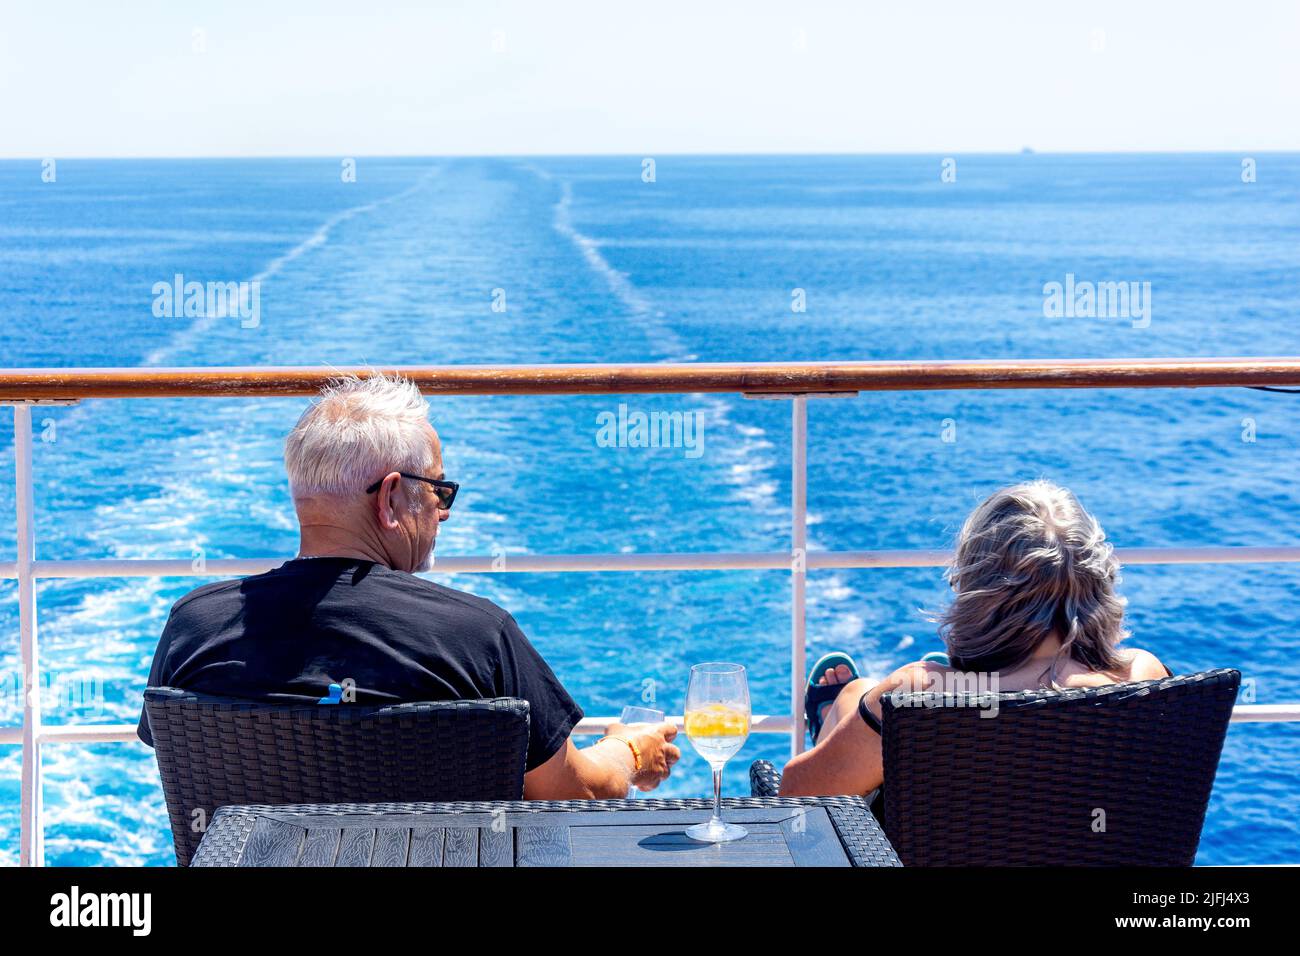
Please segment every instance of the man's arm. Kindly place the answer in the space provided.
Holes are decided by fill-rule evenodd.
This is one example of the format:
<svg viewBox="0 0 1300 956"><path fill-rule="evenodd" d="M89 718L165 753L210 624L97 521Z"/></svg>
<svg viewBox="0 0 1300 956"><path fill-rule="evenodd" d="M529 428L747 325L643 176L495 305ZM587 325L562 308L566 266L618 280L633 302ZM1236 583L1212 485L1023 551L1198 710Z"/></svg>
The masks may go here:
<svg viewBox="0 0 1300 956"><path fill-rule="evenodd" d="M669 776L672 767L680 757L680 750L671 743L677 732L674 725L666 723L661 725L642 724L626 726L615 724L607 728L610 735L589 748L578 749L570 736L550 759L524 775L524 797L531 800L591 799L620 799L626 797L631 785L648 792ZM636 757L629 743L612 735L629 738L640 753L640 770L636 769Z"/></svg>

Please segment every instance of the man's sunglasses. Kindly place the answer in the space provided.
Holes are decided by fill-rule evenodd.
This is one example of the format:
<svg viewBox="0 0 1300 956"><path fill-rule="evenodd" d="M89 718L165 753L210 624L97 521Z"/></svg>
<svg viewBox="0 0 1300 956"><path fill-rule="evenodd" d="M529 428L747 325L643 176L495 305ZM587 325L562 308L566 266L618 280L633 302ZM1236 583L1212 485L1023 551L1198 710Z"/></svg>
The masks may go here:
<svg viewBox="0 0 1300 956"><path fill-rule="evenodd" d="M398 473L404 478L424 482L432 486L439 499L439 507L444 510L450 510L457 494L459 486L457 482L429 478L424 476L402 472ZM375 493L383 483L383 478L366 489L366 494Z"/></svg>

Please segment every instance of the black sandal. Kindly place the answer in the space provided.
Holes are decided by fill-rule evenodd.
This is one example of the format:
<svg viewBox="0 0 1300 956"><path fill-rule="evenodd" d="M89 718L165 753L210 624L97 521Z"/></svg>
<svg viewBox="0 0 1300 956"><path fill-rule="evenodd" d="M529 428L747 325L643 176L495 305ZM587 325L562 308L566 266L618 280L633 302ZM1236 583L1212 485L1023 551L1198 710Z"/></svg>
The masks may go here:
<svg viewBox="0 0 1300 956"><path fill-rule="evenodd" d="M816 682L825 671L843 665L848 667L852 675L850 680L857 679L860 675L855 661L844 652L835 651L823 655L812 667L805 692L805 715L808 729L814 743L819 735L823 725L822 710L825 705L834 701L847 683L827 684L820 684Z"/></svg>

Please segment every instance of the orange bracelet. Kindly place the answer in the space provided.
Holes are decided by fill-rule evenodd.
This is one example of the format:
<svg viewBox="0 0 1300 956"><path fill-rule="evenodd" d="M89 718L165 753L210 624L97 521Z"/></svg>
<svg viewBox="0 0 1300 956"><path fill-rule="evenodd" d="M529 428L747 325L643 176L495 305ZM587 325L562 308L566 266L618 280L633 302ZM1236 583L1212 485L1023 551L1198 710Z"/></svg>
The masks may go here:
<svg viewBox="0 0 1300 956"><path fill-rule="evenodd" d="M613 739L621 741L628 745L632 752L634 759L634 772L638 772L642 770L642 758L641 751L631 739L620 735L608 735L601 738L597 743L601 742L608 739Z"/></svg>

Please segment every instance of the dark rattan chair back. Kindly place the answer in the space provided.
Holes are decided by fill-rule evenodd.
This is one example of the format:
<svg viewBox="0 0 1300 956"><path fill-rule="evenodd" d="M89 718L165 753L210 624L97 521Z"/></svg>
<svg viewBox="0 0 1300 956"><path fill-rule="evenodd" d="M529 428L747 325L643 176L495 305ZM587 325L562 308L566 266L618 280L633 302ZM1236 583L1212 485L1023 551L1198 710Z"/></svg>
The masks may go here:
<svg viewBox="0 0 1300 956"><path fill-rule="evenodd" d="M884 826L904 865L1192 865L1239 681L1239 671L1220 669L1192 675L1094 688L997 694L997 716L983 716L979 697L917 693L883 699Z"/></svg>
<svg viewBox="0 0 1300 956"><path fill-rule="evenodd" d="M395 801L508 800L521 798L530 724L528 702L511 698L384 705L269 704L199 695L172 688L147 688L144 706L153 738L179 864L188 865L217 807L234 804L365 803Z"/></svg>

